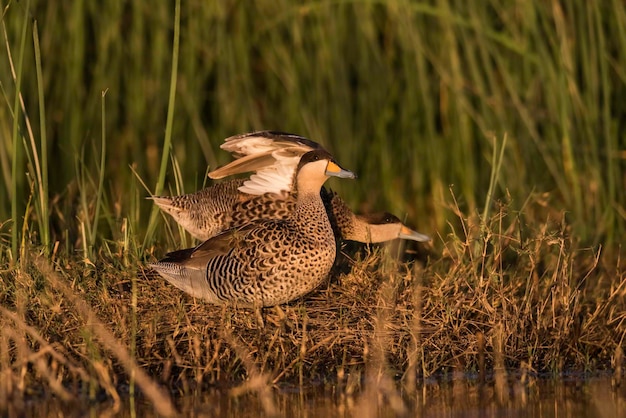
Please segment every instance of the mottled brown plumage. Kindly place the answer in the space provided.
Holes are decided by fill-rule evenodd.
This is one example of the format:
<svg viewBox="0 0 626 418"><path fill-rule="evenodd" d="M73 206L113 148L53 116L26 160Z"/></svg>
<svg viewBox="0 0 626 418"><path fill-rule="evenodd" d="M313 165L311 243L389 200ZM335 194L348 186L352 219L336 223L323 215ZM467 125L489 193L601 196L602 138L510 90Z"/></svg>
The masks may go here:
<svg viewBox="0 0 626 418"><path fill-rule="evenodd" d="M272 306L293 300L313 290L325 279L333 264L336 253L335 239L320 194L320 189L328 176L355 177L352 173L339 168L328 153L322 150L308 152L303 156L298 167L296 181L297 196L294 210L284 219L262 219L224 232L208 240L193 250L182 250L169 254L167 258L150 266L172 284L192 295L216 304L231 303L246 306Z"/></svg>
<svg viewBox="0 0 626 418"><path fill-rule="evenodd" d="M156 204L194 237L203 241L213 237L224 231L235 227L242 226L250 222L262 219L282 219L288 216L295 207L296 199L289 192L277 193L266 193L262 195L252 195L240 192L238 188L243 185L245 179L237 179L220 183L203 189L196 193L174 196L157 196L152 198Z"/></svg>

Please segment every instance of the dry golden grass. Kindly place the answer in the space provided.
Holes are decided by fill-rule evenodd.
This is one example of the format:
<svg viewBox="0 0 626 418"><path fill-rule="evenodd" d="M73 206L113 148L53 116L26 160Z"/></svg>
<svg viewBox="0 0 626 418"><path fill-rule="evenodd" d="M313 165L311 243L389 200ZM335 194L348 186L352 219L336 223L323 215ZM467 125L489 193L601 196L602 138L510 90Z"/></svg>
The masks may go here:
<svg viewBox="0 0 626 418"><path fill-rule="evenodd" d="M626 313L626 276L621 258L602 254L600 249L579 248L566 223L558 219L530 227L521 214L509 214L504 207L485 224L460 217L455 233L439 238L444 242L442 255L424 247L403 249L394 245L351 253L353 260L343 256L328 285L278 311L270 308L262 312L264 328L253 310L233 307L217 307L190 298L142 266L140 261L124 260L120 253L101 253L96 265L58 256L51 261L31 251L19 266L3 269L0 296L2 333L0 337L0 404L21 399L23 394L53 393L66 402L105 395L117 403L131 379L162 415L173 415L174 405L160 384L177 393L189 393L205 385L227 386L234 397L249 393L258 393L262 408L271 416L277 409L269 386L285 382L302 384L336 382L349 394L361 389L362 381L371 382L355 407L362 411L373 411L370 404L380 394L398 414L406 410L396 382L400 380L406 394L414 392L424 378L439 374L474 372L492 383L496 396L505 397L508 374L518 373L525 382L541 373L614 369L614 385L620 385ZM132 290L136 288L136 313L134 307Z"/></svg>

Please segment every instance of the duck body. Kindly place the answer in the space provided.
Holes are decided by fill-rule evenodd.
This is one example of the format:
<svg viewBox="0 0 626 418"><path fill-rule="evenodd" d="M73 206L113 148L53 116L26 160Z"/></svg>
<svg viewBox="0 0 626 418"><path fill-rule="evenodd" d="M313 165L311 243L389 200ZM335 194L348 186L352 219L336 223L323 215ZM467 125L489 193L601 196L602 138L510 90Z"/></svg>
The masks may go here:
<svg viewBox="0 0 626 418"><path fill-rule="evenodd" d="M318 287L327 276L334 262L336 254L335 238L323 203L320 197L320 189L327 176L353 177L352 173L341 169L329 170L331 158L325 151L313 151L302 158L297 177L297 195L294 208L289 215L281 219L260 219L223 232L194 248L170 253L165 259L151 265L158 273L175 286L195 297L201 298L215 304L231 303L241 306L271 306L288 302L305 294ZM338 168L333 162L331 167Z"/></svg>
<svg viewBox="0 0 626 418"><path fill-rule="evenodd" d="M271 306L288 302L311 291L320 285L332 267L336 256L336 245L329 221L309 223L304 227L293 216L283 220L263 220L251 222L243 227L232 229L206 241L190 253L185 250L169 254L166 259L152 266L172 284L193 296L204 299L213 304L233 303L240 306ZM320 210L314 202L305 205L300 211Z"/></svg>
<svg viewBox="0 0 626 418"><path fill-rule="evenodd" d="M173 196L154 196L150 198L165 212L172 216L175 220L195 238L205 240L217 235L227 229L229 224L228 220L232 208L241 201L241 194L237 189L243 184L243 180L233 180L205 188L195 193Z"/></svg>
<svg viewBox="0 0 626 418"><path fill-rule="evenodd" d="M285 219L296 207L296 198L287 192L274 193L270 192L259 195L251 195L238 190L244 183L246 179L236 179L223 182L203 189L195 193L173 196L155 196L151 198L162 210L172 216L177 223L190 233L193 237L203 241L207 240L229 229L239 227L251 222L264 219Z"/></svg>

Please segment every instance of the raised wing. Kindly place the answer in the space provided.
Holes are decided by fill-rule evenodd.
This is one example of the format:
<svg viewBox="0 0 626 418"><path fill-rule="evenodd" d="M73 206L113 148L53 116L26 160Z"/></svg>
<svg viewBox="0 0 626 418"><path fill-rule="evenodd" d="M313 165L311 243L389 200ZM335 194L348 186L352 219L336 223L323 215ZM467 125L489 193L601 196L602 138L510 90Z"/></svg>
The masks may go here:
<svg viewBox="0 0 626 418"><path fill-rule="evenodd" d="M209 177L215 179L223 178L231 175L249 172L256 172L238 189L242 192L254 195L259 195L267 193L279 193L291 190L293 183L295 172L301 156L310 151L323 148L317 143L299 135L275 131L259 131L227 138L221 148L231 153L236 159L232 162L209 173Z"/></svg>

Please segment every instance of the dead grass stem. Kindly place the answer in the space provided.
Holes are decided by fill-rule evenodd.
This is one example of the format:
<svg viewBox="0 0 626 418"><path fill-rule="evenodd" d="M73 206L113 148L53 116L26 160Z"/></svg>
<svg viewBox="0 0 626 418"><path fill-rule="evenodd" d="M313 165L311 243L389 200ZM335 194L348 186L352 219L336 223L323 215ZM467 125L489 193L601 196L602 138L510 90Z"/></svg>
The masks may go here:
<svg viewBox="0 0 626 418"><path fill-rule="evenodd" d="M445 236L443 255L428 254L428 261L389 260L389 250L375 248L350 254L338 268L349 273L334 273L328 285L277 310L263 310L262 328L254 310L232 307L216 307L182 294L130 256L122 266L115 248L100 252L96 264L88 265L57 251L54 266L42 256L31 255L1 276L0 317L4 330L0 336L0 400L18 399L35 388L71 402L87 394L104 393L113 401L125 395L119 390L134 370L138 388L162 415L173 414L175 405L159 384L183 394L204 386L227 386L232 397L255 393L268 416L278 411L272 387L285 383L300 384L335 382L343 387L347 396L356 395L356 409L374 411L383 404L402 415L412 401L417 408L426 401L421 382L433 376L462 376L475 371L494 396L504 401L508 392L522 390L509 382L511 376L522 376L527 385L543 373L612 369L615 385L622 379L626 276L620 260L599 249L580 248L563 220L530 227L501 207L482 230L461 217L462 233ZM136 287L136 328L132 322L133 280ZM395 379L402 377L408 398L403 398ZM411 248L401 256L424 252L424 248ZM128 348L136 341L134 358Z"/></svg>

